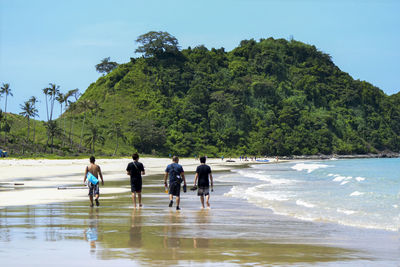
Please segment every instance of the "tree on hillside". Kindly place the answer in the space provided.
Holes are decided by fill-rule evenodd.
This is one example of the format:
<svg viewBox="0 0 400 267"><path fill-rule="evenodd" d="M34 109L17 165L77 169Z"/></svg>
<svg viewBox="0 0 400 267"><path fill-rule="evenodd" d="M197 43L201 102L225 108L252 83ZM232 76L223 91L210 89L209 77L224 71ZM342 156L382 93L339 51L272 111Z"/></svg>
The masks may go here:
<svg viewBox="0 0 400 267"><path fill-rule="evenodd" d="M59 94L59 90L60 86L56 85L57 84L49 83L50 86L48 91L50 96L50 115L49 120L51 121L52 119L54 107L55 102L58 94Z"/></svg>
<svg viewBox="0 0 400 267"><path fill-rule="evenodd" d="M96 143L100 142L100 144L104 144L105 140L105 139L102 135L97 126L95 125L90 124L89 127L89 133L87 133L84 135L85 139L85 144L89 146L91 153L95 154L95 147Z"/></svg>
<svg viewBox="0 0 400 267"><path fill-rule="evenodd" d="M55 121L49 120L51 121L46 122L45 125L46 128L51 141L51 153L53 153L54 138L55 136L59 136L61 134L61 130L60 129L57 125L56 121Z"/></svg>
<svg viewBox="0 0 400 267"><path fill-rule="evenodd" d="M86 118L87 111L92 108L92 104L91 101L87 100L83 100L83 101L78 102L78 104L77 108L79 111L84 113L84 118L82 122L81 135L80 139L79 150L80 150L82 146L83 136L85 126Z"/></svg>
<svg viewBox="0 0 400 267"><path fill-rule="evenodd" d="M70 90L67 92L66 97L66 106L67 110L73 113L77 110L77 106L75 102L68 100L70 97L74 97L75 99L75 101L77 101L80 96L79 90L77 87L76 89ZM69 139L70 145L72 149L73 140L72 142L72 132L73 124L75 116L70 116Z"/></svg>
<svg viewBox="0 0 400 267"><path fill-rule="evenodd" d="M66 112L69 108L69 104L70 106L71 101L69 101L69 98L72 97L76 90L77 91L79 90L77 89L72 89L74 90L69 90L64 96L64 108ZM66 116L64 116L64 136L66 136ZM69 139L70 141L70 137L69 135Z"/></svg>
<svg viewBox="0 0 400 267"><path fill-rule="evenodd" d="M35 108L34 107L31 101L27 101L22 105L20 105L20 106L22 110L23 111L18 114L25 116L27 119L27 140L29 143L30 127L30 118L33 117L37 116L37 109Z"/></svg>
<svg viewBox="0 0 400 267"><path fill-rule="evenodd" d="M151 56L157 57L165 53L175 54L179 51L178 40L167 32L157 31L151 31L147 33L139 36L136 40L137 43L142 44L134 51L137 53L143 53L145 57L153 57Z"/></svg>
<svg viewBox="0 0 400 267"><path fill-rule="evenodd" d="M106 133L111 137L115 136L116 140L116 146L114 151L113 156L115 156L119 147L119 139L123 140L121 141L126 141L127 139L123 131L120 123L115 123L113 128L109 129L110 130Z"/></svg>
<svg viewBox="0 0 400 267"><path fill-rule="evenodd" d="M31 102L32 108L36 110L36 113L33 114L33 118L37 117L38 116L37 112L38 110L36 108L36 103L38 103L37 97L33 96L29 99L30 104ZM33 143L35 143L36 131L36 122L34 119L33 130Z"/></svg>
<svg viewBox="0 0 400 267"><path fill-rule="evenodd" d="M52 122L53 111L54 109L54 104L56 100L57 95L59 92L59 87L61 87L55 84L51 83L48 84L51 86L42 90L46 97L46 110L47 120L48 126L52 126L53 125L48 123ZM54 138L48 131L47 133L47 138L46 145L47 147L50 139L50 138ZM46 127L48 130L52 128L51 127ZM49 112L49 108L50 106L50 110Z"/></svg>
<svg viewBox="0 0 400 267"><path fill-rule="evenodd" d="M106 57L108 58L104 58L99 64L95 65L96 71L103 74L104 77L104 75L109 73L119 65L118 63L110 61L110 57Z"/></svg>
<svg viewBox="0 0 400 267"><path fill-rule="evenodd" d="M13 96L12 92L11 94L11 89L8 83L4 84L3 82L3 85L0 90L0 94L3 95L4 93L5 97L5 105L4 116L5 128L7 128L6 126L8 125L7 120L7 107L8 95ZM4 144L6 144L6 131L4 131Z"/></svg>

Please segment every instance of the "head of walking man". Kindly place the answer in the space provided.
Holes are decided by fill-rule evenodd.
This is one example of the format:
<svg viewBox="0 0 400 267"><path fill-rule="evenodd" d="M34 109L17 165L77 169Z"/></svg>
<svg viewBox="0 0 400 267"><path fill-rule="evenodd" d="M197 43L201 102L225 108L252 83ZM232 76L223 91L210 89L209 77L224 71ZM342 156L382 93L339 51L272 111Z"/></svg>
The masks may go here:
<svg viewBox="0 0 400 267"><path fill-rule="evenodd" d="M90 163L94 163L93 164L95 163L95 158L96 157L92 156L90 158Z"/></svg>
<svg viewBox="0 0 400 267"><path fill-rule="evenodd" d="M206 163L206 158L207 157L204 156L200 157L200 163Z"/></svg>
<svg viewBox="0 0 400 267"><path fill-rule="evenodd" d="M172 161L176 163L180 162L179 161L179 157L177 156L173 156Z"/></svg>
<svg viewBox="0 0 400 267"><path fill-rule="evenodd" d="M132 156L132 158L135 162L136 161L140 158L139 157L138 153L134 153Z"/></svg>

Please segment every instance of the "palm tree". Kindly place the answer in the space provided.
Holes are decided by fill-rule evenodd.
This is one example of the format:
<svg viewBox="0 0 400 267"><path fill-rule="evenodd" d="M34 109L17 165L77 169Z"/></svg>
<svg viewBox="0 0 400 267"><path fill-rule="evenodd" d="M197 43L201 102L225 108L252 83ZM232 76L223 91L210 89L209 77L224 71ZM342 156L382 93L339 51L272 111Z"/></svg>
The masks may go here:
<svg viewBox="0 0 400 267"><path fill-rule="evenodd" d="M58 95L60 86L57 85L52 83L49 83L50 87L49 86L48 90L50 97L50 115L49 120L52 121L52 117L54 108L54 104L57 96Z"/></svg>
<svg viewBox="0 0 400 267"><path fill-rule="evenodd" d="M38 116L36 107L36 103L38 102L37 98L34 96L33 96L28 100L31 102L32 106L36 111L37 112L33 114L33 118L37 117ZM33 143L35 143L35 134L36 126L36 122L34 119L33 132Z"/></svg>
<svg viewBox="0 0 400 267"><path fill-rule="evenodd" d="M48 96L50 92L49 90L51 89L47 88L46 88L42 89L42 90L45 95L46 99L46 109L47 121L49 121L49 117L48 106L48 101L47 96Z"/></svg>
<svg viewBox="0 0 400 267"><path fill-rule="evenodd" d="M62 92L57 92L56 100L60 103L60 118L61 120L61 118L63 111L63 104L67 101L65 100L66 98L66 94L60 93ZM64 137L66 136L65 117L64 115ZM65 138L63 138L63 141L62 146L64 146ZM60 120L60 128L61 128L61 123L62 123Z"/></svg>
<svg viewBox="0 0 400 267"><path fill-rule="evenodd" d="M70 90L67 93L65 99L65 105L66 109L72 113L76 110L76 107L75 102L70 101L69 99L70 97L74 97L75 99L75 101L77 101L80 95L79 90L77 87L76 89ZM71 138L73 125L74 120L74 116L70 116L70 123L69 140L71 148L73 143Z"/></svg>
<svg viewBox="0 0 400 267"><path fill-rule="evenodd" d="M49 121L45 123L45 127L47 128L47 131L51 139L51 153L53 153L53 145L54 137L59 135L61 134L61 130L60 129L55 121L49 120L51 121Z"/></svg>
<svg viewBox="0 0 400 267"><path fill-rule="evenodd" d="M91 102L92 101L87 100L83 100L79 102L78 103L78 108L80 111L84 113L84 118L82 122L81 135L79 147L79 151L80 150L82 146L83 136L84 129L85 125L87 110L88 110L92 107Z"/></svg>
<svg viewBox="0 0 400 267"><path fill-rule="evenodd" d="M3 82L3 85L0 90L0 94L5 94L5 102L4 119L5 123L7 124L7 115L6 110L7 112L7 107L8 95L13 96L13 94L11 92L11 88L10 88L8 83L4 84ZM6 145L6 130L4 133L4 142Z"/></svg>
<svg viewBox="0 0 400 267"><path fill-rule="evenodd" d="M115 134L116 140L116 146L113 155L114 156L116 155L119 145L119 144L118 140L121 139L122 141L126 141L127 138L126 137L124 134L120 123L115 123L114 127L110 129L109 130L107 133L110 137L113 137Z"/></svg>
<svg viewBox="0 0 400 267"><path fill-rule="evenodd" d="M89 128L89 133L87 133L83 136L85 136L85 144L88 145L91 152L91 153L95 154L95 145L98 141L99 142L104 145L105 139L102 135L102 134L95 125L90 125Z"/></svg>
<svg viewBox="0 0 400 267"><path fill-rule="evenodd" d="M27 119L27 140L29 143L30 125L30 118L35 116L36 114L37 116L37 109L35 109L30 101L26 101L25 103L24 101L24 105L20 105L20 106L22 110L23 111L18 114L25 116Z"/></svg>

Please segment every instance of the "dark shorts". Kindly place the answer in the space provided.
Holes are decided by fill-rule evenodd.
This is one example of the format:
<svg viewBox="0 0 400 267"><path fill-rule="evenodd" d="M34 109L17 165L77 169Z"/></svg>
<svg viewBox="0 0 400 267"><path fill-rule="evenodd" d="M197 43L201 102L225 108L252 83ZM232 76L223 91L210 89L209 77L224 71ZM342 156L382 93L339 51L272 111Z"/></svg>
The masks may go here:
<svg viewBox="0 0 400 267"><path fill-rule="evenodd" d="M170 183L169 190L169 194L172 194L174 196L178 196L179 198L180 194L180 183L178 182L172 182L174 183Z"/></svg>
<svg viewBox="0 0 400 267"><path fill-rule="evenodd" d="M89 191L88 195L91 196L95 195L99 195L99 182L95 185L93 185L93 184L89 182L88 184L89 186Z"/></svg>
<svg viewBox="0 0 400 267"><path fill-rule="evenodd" d="M131 190L132 194L134 192L140 193L142 190L142 180L140 179L131 179Z"/></svg>
<svg viewBox="0 0 400 267"><path fill-rule="evenodd" d="M196 195L201 196L205 196L209 195L209 187L199 187L198 190L198 194Z"/></svg>

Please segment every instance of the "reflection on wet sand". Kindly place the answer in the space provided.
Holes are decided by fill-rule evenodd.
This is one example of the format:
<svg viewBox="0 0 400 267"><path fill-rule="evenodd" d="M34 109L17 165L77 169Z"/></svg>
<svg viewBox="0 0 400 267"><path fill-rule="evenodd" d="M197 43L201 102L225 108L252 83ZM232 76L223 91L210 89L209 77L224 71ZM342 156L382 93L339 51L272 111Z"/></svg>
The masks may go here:
<svg viewBox="0 0 400 267"><path fill-rule="evenodd" d="M130 236L129 242L129 246L134 248L138 248L142 247L142 222L141 209L133 209L131 213L131 221L129 233L129 238Z"/></svg>
<svg viewBox="0 0 400 267"><path fill-rule="evenodd" d="M84 239L90 243L90 252L93 253L96 251L96 242L98 239L98 235L99 215L99 209L91 209L89 212L89 223L88 228L86 228L84 232Z"/></svg>

